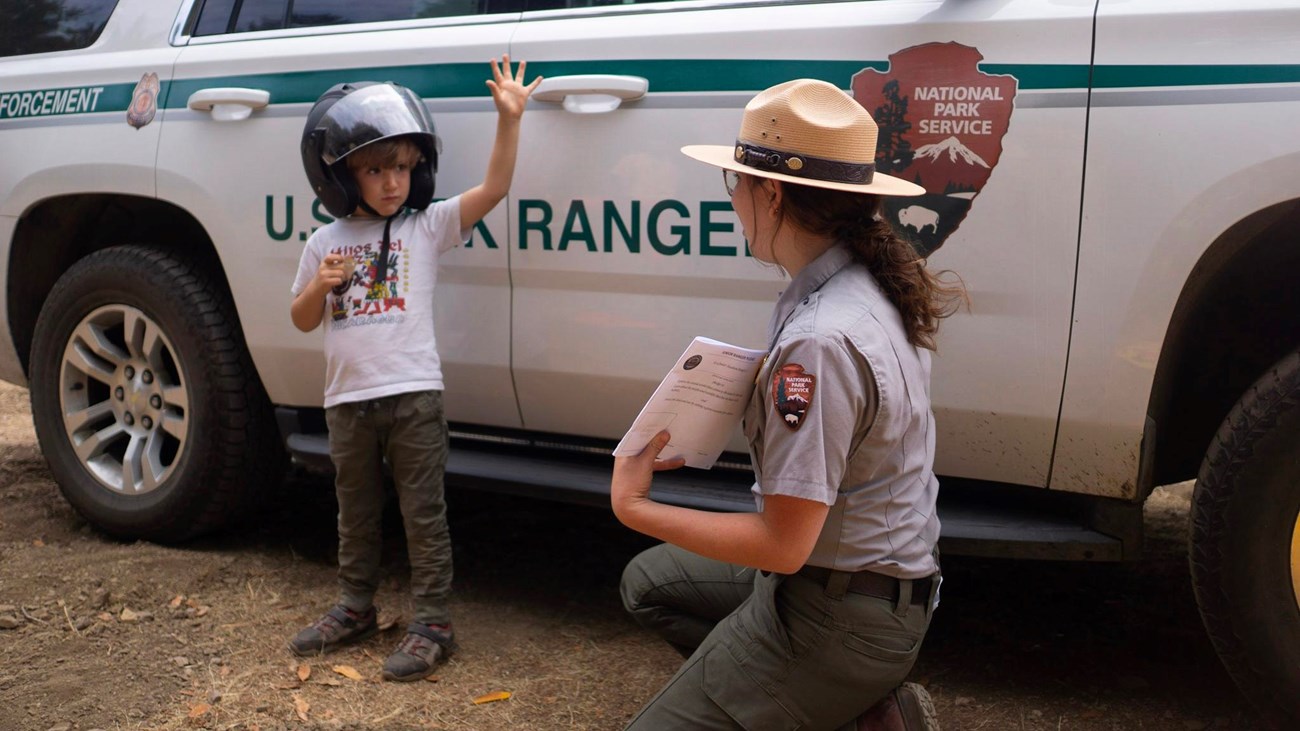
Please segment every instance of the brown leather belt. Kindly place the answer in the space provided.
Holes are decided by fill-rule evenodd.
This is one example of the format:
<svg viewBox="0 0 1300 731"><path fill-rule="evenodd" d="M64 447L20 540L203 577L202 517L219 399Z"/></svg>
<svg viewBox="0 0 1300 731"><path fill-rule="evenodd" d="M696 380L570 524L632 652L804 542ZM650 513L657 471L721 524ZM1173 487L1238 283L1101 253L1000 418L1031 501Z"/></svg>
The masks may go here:
<svg viewBox="0 0 1300 731"><path fill-rule="evenodd" d="M899 596L900 583L905 580L866 570L850 573L847 591L854 593L883 599L896 602ZM928 576L923 578L911 580L911 605L925 604L929 598L933 576ZM825 586L835 571L827 568L814 566L804 566L796 573Z"/></svg>

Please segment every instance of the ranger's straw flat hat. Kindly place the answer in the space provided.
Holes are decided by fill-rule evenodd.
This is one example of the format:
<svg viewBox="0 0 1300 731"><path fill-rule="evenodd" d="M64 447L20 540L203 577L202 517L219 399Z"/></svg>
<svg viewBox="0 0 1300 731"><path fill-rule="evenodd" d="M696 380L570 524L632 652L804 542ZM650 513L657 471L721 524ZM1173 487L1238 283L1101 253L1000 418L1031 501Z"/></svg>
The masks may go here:
<svg viewBox="0 0 1300 731"><path fill-rule="evenodd" d="M874 171L878 129L869 113L845 92L827 82L809 79L797 79L774 86L758 94L745 107L739 134L735 146L691 145L680 149L687 156L711 165L751 175L815 187L859 193L895 196L916 196L926 192L921 186Z"/></svg>

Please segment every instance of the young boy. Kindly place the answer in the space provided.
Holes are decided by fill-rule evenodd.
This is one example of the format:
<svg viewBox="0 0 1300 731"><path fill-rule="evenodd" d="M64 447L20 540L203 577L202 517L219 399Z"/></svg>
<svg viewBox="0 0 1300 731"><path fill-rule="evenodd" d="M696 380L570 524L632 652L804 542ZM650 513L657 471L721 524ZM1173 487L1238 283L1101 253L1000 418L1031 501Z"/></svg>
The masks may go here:
<svg viewBox="0 0 1300 731"><path fill-rule="evenodd" d="M527 100L542 78L524 86L525 61L513 73L507 55L500 67L494 58L489 85L498 114L496 138L483 183L451 199L430 205L439 144L426 108L415 94L397 85L362 83L335 87L322 96L309 115L303 141L303 163L316 194L338 220L318 230L305 245L293 287L292 321L303 332L325 323L326 383L325 404L338 503L340 603L288 643L297 655L316 655L372 636L377 630L375 605L381 547L382 461L386 458L393 472L407 539L416 613L404 639L383 665L384 679L408 681L426 677L457 648L447 605L453 569L442 482L449 439L441 399L443 385L433 326L433 295L439 255L467 240L472 228L507 194L515 166L520 123Z"/></svg>

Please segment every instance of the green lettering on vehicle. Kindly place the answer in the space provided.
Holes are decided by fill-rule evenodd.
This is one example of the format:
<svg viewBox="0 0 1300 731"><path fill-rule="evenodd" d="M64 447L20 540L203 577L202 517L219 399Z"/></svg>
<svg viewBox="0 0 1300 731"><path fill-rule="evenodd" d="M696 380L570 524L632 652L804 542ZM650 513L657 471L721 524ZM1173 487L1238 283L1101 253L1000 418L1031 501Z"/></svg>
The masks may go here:
<svg viewBox="0 0 1300 731"><path fill-rule="evenodd" d="M632 200L630 217L631 225L630 230L625 224L615 204L611 201L603 201L603 212L604 251L611 254L613 250L613 230L616 225L625 245L630 253L640 253L640 201Z"/></svg>
<svg viewBox="0 0 1300 731"><path fill-rule="evenodd" d="M285 205L285 221L283 230L277 231L274 225L274 195L267 195L265 209L265 223L268 236L277 241L286 241L293 235L293 196L286 196Z"/></svg>
<svg viewBox="0 0 1300 731"><path fill-rule="evenodd" d="M530 231L539 231L542 236L542 249L551 250L551 235L549 227L553 214L550 204L546 201L521 199L519 203L519 250L528 250L528 235ZM531 220L528 213L533 210L541 211L541 218L535 221Z"/></svg>
<svg viewBox="0 0 1300 731"><path fill-rule="evenodd" d="M322 210L322 203L319 198L314 198L312 206L312 215L315 220L323 224L327 224L332 223L335 219L327 213Z"/></svg>
<svg viewBox="0 0 1300 731"><path fill-rule="evenodd" d="M684 218L689 219L689 210L681 201L671 200L664 200L656 204L650 211L647 222L647 231L650 244L658 253L665 255L690 254L690 225L673 225L668 228L677 238L676 244L668 245L664 243L659 234L659 218L665 211L672 210Z"/></svg>
<svg viewBox="0 0 1300 731"><path fill-rule="evenodd" d="M733 223L712 221L712 213L720 211L732 211L731 203L727 202L702 201L700 205L700 254L706 256L736 256L737 251L735 246L716 246L711 243L711 234L716 233L729 233L734 231L735 227Z"/></svg>
<svg viewBox="0 0 1300 731"><path fill-rule="evenodd" d="M591 230L590 222L586 212L584 203L580 200L573 200L570 205L558 247L561 252L567 250L570 240L576 240L585 242L588 250L594 253L598 251L596 242Z"/></svg>
<svg viewBox="0 0 1300 731"><path fill-rule="evenodd" d="M483 220L479 220L474 227L474 232L482 236L484 245L489 249L499 249L498 244ZM473 233L470 239L465 245L465 248L472 248L474 240Z"/></svg>

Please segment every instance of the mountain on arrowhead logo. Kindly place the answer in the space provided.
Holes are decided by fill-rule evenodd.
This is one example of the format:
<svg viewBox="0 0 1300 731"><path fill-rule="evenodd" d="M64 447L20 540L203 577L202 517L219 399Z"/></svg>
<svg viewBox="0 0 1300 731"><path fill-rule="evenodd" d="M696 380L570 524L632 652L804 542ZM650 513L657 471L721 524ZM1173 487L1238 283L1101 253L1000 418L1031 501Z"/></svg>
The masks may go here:
<svg viewBox="0 0 1300 731"><path fill-rule="evenodd" d="M927 158L936 162L945 152L950 162L956 162L960 159L966 163L985 168L991 168L986 162L963 144L955 137L949 137L942 142L923 146L917 149L914 158Z"/></svg>
<svg viewBox="0 0 1300 731"><path fill-rule="evenodd" d="M890 56L888 72L865 69L853 76L851 85L855 99L872 114L879 128L876 170L922 185L926 190L924 196L885 198L886 215L900 232L912 240L923 257L940 248L962 222L996 166L1002 151L1002 140L1008 130L1018 84L1014 76L986 74L977 67L984 57L977 49L951 42L915 45Z"/></svg>

